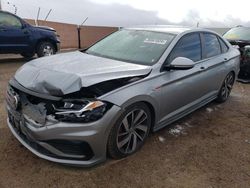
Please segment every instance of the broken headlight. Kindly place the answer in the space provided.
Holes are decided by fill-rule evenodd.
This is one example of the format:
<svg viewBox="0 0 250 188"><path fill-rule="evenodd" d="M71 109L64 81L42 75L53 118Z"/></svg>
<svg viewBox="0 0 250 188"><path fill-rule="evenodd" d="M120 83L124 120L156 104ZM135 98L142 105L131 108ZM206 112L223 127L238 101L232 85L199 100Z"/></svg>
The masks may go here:
<svg viewBox="0 0 250 188"><path fill-rule="evenodd" d="M96 121L103 117L103 116L108 109L108 103L100 101L95 101L75 100L64 100L61 105L55 106L54 104L55 118L60 121L73 122L81 122L86 123Z"/></svg>

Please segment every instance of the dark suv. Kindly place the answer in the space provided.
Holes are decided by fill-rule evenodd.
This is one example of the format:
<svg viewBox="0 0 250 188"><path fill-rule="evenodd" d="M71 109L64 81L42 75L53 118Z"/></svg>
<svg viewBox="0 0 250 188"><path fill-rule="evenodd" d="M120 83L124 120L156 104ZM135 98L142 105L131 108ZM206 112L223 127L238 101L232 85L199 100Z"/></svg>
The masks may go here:
<svg viewBox="0 0 250 188"><path fill-rule="evenodd" d="M52 55L59 51L60 47L59 48L60 42L59 37L56 32L53 28L37 26L33 26L29 24L22 19L13 14L4 11L0 11L0 53L11 53L20 54L26 58L31 58L36 54L40 57Z"/></svg>

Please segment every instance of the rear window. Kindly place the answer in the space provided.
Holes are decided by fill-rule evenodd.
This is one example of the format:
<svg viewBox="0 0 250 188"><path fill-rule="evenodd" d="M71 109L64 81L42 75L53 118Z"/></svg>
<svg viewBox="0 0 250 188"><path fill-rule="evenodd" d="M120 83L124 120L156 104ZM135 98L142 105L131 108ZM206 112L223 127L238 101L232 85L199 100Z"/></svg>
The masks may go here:
<svg viewBox="0 0 250 188"><path fill-rule="evenodd" d="M204 38L204 52L205 58L208 58L221 54L221 49L220 44L216 35L208 33L205 33L203 34Z"/></svg>
<svg viewBox="0 0 250 188"><path fill-rule="evenodd" d="M221 38L219 38L220 46L221 44L221 49L222 53L226 53L227 52L229 48Z"/></svg>

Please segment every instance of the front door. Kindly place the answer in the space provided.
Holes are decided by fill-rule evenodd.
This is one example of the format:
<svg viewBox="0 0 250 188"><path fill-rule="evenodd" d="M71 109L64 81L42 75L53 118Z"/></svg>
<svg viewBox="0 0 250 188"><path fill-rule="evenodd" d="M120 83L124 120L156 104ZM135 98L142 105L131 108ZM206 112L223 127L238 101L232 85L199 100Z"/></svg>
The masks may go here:
<svg viewBox="0 0 250 188"><path fill-rule="evenodd" d="M17 53L24 52L29 49L28 48L29 38L29 33L24 29L23 28L21 21L16 17L8 13L2 12L0 12L0 52L3 53Z"/></svg>
<svg viewBox="0 0 250 188"><path fill-rule="evenodd" d="M201 40L200 33L192 33L184 36L180 39L170 54L165 63L170 63L177 57L185 57L190 59L197 63L195 65L192 69L186 70L177 70L165 71L161 76L161 84L162 82L161 90L162 94L159 102L161 105L160 123L171 121L174 117L181 116L186 111L190 111L190 109L199 104L210 97L207 89L206 88L207 78L204 78L204 68L202 57L202 45Z"/></svg>

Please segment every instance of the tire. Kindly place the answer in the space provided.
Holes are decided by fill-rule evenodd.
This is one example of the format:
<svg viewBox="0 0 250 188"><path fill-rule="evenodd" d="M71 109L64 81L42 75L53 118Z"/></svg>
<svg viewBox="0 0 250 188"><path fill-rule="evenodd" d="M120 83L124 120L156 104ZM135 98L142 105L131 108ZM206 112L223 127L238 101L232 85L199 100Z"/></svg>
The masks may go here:
<svg viewBox="0 0 250 188"><path fill-rule="evenodd" d="M22 56L26 59L30 59L36 54L34 53L21 53L21 57Z"/></svg>
<svg viewBox="0 0 250 188"><path fill-rule="evenodd" d="M221 103L225 102L229 98L231 91L232 90L235 79L234 73L232 72L230 72L226 77L224 80L220 90L218 96L216 100L216 102Z"/></svg>
<svg viewBox="0 0 250 188"><path fill-rule="evenodd" d="M55 54L56 52L55 48L53 44L49 42L41 42L37 47L37 53L38 57L50 56L51 55Z"/></svg>
<svg viewBox="0 0 250 188"><path fill-rule="evenodd" d="M112 128L108 139L107 150L110 157L116 159L120 159L131 155L139 150L143 146L148 135L150 131L152 121L150 109L148 107L145 103L137 103L132 105L125 110Z"/></svg>

